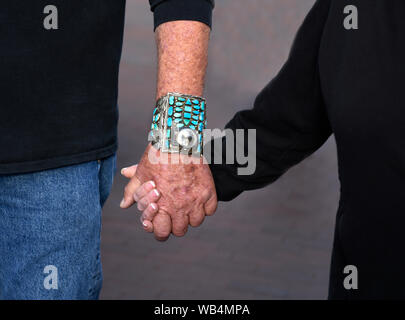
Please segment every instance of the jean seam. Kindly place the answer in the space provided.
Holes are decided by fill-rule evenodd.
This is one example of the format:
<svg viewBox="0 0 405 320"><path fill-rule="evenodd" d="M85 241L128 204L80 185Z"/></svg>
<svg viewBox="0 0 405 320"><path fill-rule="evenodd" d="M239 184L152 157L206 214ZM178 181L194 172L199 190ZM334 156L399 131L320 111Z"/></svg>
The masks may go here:
<svg viewBox="0 0 405 320"><path fill-rule="evenodd" d="M100 213L99 220L99 228L97 238L98 243L97 244L96 254L94 262L93 269L91 277L91 285L88 292L90 299L97 299L100 288L100 281L102 281L101 258L101 250L100 246L101 236L101 209L102 211L101 202L101 198L100 187L101 181L100 177L103 161L99 159L96 163L97 163L97 176L99 188L99 199L98 203L99 203L98 209Z"/></svg>

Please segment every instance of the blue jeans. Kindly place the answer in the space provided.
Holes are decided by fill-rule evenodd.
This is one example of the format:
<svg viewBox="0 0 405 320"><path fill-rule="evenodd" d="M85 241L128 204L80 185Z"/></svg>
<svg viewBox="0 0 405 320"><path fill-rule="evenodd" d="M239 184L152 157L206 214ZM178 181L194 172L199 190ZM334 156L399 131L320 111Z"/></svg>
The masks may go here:
<svg viewBox="0 0 405 320"><path fill-rule="evenodd" d="M50 170L27 174L11 175L0 175L0 299L97 299L102 285L102 271L100 257L100 245L101 213L103 205L109 195L115 171L116 159L114 155L106 159Z"/></svg>

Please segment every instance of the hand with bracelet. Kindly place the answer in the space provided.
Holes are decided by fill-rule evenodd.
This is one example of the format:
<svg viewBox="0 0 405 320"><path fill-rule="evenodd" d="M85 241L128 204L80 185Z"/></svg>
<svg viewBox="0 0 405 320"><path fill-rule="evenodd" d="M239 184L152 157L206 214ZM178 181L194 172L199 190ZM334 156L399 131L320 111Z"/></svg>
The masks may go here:
<svg viewBox="0 0 405 320"><path fill-rule="evenodd" d="M202 93L207 60L207 52L209 36L209 28L204 24L195 21L162 23L157 30L158 59L159 63L158 74L158 104L153 113L152 128L150 136L152 143L148 145L139 164L122 170L122 174L131 180L126 187L121 207L128 208L136 202L139 210L143 212L141 219L145 230L154 233L157 240L165 241L172 233L176 236L185 236L189 224L195 228L202 223L206 215L213 215L217 206L217 198L213 179L209 168L202 156L202 132L205 126L206 112L205 100L199 97Z"/></svg>

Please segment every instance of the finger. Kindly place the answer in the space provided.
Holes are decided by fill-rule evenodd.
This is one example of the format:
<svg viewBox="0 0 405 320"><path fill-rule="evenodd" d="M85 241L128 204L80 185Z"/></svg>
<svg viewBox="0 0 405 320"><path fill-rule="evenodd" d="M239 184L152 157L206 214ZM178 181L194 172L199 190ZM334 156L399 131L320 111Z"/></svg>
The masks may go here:
<svg viewBox="0 0 405 320"><path fill-rule="evenodd" d="M172 224L170 216L166 213L161 211L159 211L157 215L155 217L153 221L153 226L155 237L158 241L166 241L169 237L172 230Z"/></svg>
<svg viewBox="0 0 405 320"><path fill-rule="evenodd" d="M158 212L158 206L156 203L152 203L147 206L147 207L143 212L141 216L142 221L148 221L152 222L154 218Z"/></svg>
<svg viewBox="0 0 405 320"><path fill-rule="evenodd" d="M189 215L189 220L190 224L192 227L196 227L200 226L203 222L206 214L204 209L202 205L201 207L200 207Z"/></svg>
<svg viewBox="0 0 405 320"><path fill-rule="evenodd" d="M143 220L141 216L141 220L143 227L143 229L147 232L152 233L154 229L153 228L153 224L152 222L147 220Z"/></svg>
<svg viewBox="0 0 405 320"><path fill-rule="evenodd" d="M205 214L208 216L210 216L214 214L217 208L217 197L215 193L214 195L212 195L210 199L206 202L204 206Z"/></svg>
<svg viewBox="0 0 405 320"><path fill-rule="evenodd" d="M183 215L181 214L173 217L172 218L172 232L175 236L180 237L184 236L187 232L189 221L189 219L187 215Z"/></svg>
<svg viewBox="0 0 405 320"><path fill-rule="evenodd" d="M154 188L156 188L156 185L154 181L148 181L140 186L140 187L136 189L133 196L134 196L134 200L137 202L148 195L152 190L155 190L155 192L158 196L160 195L158 191Z"/></svg>
<svg viewBox="0 0 405 320"><path fill-rule="evenodd" d="M120 207L124 209L128 208L134 204L135 202L133 195L134 195L135 191L139 188L141 184L139 180L135 177L134 176L126 186L124 190L124 196L120 204Z"/></svg>
<svg viewBox="0 0 405 320"><path fill-rule="evenodd" d="M153 189L145 196L139 199L139 201L137 201L137 207L139 211L144 211L151 203L155 203L159 200L160 196L160 194L158 190L157 189ZM135 201L138 198L134 196Z"/></svg>
<svg viewBox="0 0 405 320"><path fill-rule="evenodd" d="M125 177L130 179L135 175L137 168L138 165L135 165L121 169L121 174Z"/></svg>

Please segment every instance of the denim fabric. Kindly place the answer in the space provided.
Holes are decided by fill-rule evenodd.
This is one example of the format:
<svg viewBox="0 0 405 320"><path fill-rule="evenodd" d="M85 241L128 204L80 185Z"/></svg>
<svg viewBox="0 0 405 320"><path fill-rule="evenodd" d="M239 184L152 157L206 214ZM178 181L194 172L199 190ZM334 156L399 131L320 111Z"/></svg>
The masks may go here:
<svg viewBox="0 0 405 320"><path fill-rule="evenodd" d="M106 159L34 173L14 175L0 175L0 299L97 299L102 285L102 274L100 252L101 210L111 188L117 159L113 156Z"/></svg>

